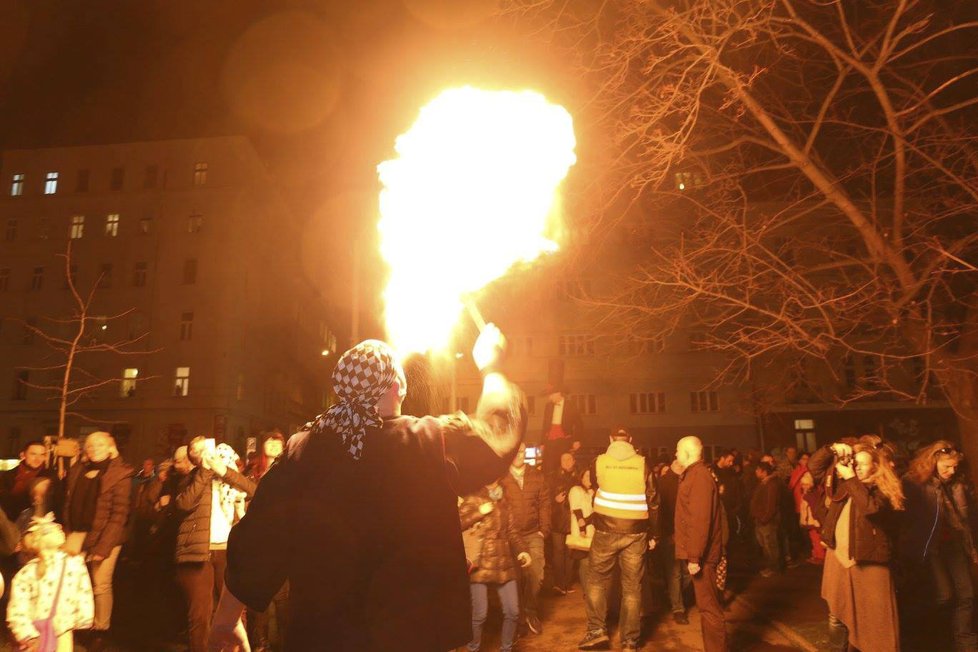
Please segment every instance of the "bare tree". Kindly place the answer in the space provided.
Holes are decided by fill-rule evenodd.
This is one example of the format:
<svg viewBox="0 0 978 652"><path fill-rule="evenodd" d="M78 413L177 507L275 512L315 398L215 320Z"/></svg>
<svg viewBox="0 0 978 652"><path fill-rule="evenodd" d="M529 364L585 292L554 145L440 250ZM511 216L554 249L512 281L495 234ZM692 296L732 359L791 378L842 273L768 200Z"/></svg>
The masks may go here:
<svg viewBox="0 0 978 652"><path fill-rule="evenodd" d="M817 365L840 377L848 360L860 359L864 380L848 392L816 384L810 389L840 401L880 395L925 403L934 388L953 406L968 454L978 457L978 157L974 121L978 98L978 26L973 3L930 0L674 0L611 1L509 0L508 13L567 51L590 92L577 113L592 142L609 142L606 151L591 150L594 183L581 195L600 202L590 229L599 255L603 234L633 230L632 241L643 243L641 262L620 279L616 291L590 299L621 330L651 338L684 323L703 325L697 344L729 354L725 377L749 377L758 364L775 361L803 384L801 370Z"/></svg>
<svg viewBox="0 0 978 652"><path fill-rule="evenodd" d="M155 352L142 349L140 345L146 337L146 333L132 334L125 330L126 336L107 339L104 333L115 332L120 329L111 327L133 313L132 309L111 315L97 314L94 308L96 294L102 283L104 272L97 277L88 290L83 292L78 286L74 271L71 240L69 240L65 253L58 256L64 259L65 284L72 301L72 313L70 317L45 317L45 329L34 323L24 322L24 329L33 338L39 338L50 350L40 365L21 368L26 371L52 378L52 382L21 381L24 385L44 392L59 404L58 437L64 437L66 418L70 416L86 420L87 416L76 406L99 389L108 386L119 385L125 380L118 376L104 377L93 371L91 364L104 361L105 356L140 356Z"/></svg>

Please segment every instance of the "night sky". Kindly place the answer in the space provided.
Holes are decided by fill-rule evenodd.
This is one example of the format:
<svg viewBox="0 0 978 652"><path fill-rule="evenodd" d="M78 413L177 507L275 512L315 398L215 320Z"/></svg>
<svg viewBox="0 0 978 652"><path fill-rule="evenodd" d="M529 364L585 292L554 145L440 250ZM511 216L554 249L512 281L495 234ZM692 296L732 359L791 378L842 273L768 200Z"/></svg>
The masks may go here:
<svg viewBox="0 0 978 652"><path fill-rule="evenodd" d="M326 286L346 287L349 271L347 238L358 231L372 237L377 189L375 165L391 155L394 138L413 122L417 109L444 87L469 83L489 86L534 87L563 102L560 67L548 58L543 45L528 43L492 15L493 0L284 0L272 3L253 0L0 0L0 148L38 147L237 134L249 136L299 216L308 223L308 237L323 241L323 254L334 260L335 275ZM367 290L377 282L375 261L368 260Z"/></svg>

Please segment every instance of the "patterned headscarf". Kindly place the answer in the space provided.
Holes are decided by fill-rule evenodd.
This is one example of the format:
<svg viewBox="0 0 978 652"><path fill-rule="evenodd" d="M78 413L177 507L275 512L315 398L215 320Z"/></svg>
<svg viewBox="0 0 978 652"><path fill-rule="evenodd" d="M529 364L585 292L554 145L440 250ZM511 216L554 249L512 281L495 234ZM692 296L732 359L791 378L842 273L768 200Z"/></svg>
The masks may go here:
<svg viewBox="0 0 978 652"><path fill-rule="evenodd" d="M377 340L366 340L346 352L339 360L332 376L333 388L340 401L303 428L315 432L333 431L340 436L342 443L354 460L359 460L363 450L366 427L379 428L383 423L376 404L400 377L403 381L403 371L392 348L384 342Z"/></svg>

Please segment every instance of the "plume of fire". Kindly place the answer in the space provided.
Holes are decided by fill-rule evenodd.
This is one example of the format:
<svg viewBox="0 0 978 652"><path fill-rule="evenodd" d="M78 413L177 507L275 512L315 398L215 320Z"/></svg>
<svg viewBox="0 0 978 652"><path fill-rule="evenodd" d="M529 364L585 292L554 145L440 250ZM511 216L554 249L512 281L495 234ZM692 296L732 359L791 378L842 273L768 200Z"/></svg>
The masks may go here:
<svg viewBox="0 0 978 652"><path fill-rule="evenodd" d="M391 270L384 294L385 319L389 340L402 353L445 350L468 299L520 263L530 263L546 252L555 251L561 226L558 188L576 159L573 123L569 112L533 91L490 91L466 87L446 90L421 109L418 119L394 144L398 157L377 166L381 182L379 231L381 253Z"/></svg>

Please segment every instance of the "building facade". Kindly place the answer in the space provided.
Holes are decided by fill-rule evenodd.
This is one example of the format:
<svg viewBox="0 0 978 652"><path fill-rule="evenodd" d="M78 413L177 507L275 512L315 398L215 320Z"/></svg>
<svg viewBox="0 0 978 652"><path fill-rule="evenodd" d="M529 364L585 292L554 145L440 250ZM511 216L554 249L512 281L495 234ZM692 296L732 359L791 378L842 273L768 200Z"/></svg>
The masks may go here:
<svg viewBox="0 0 978 652"><path fill-rule="evenodd" d="M163 456L194 434L206 434L244 449L247 439L270 427L293 429L321 410L336 346L328 303L302 268L299 256L301 225L287 207L248 140L241 136L3 152L0 176L0 376L0 449L12 455L27 441L58 433L58 392L40 388L60 385L65 357L50 347L51 338L70 341L77 330L77 305L65 279L70 273L88 306L89 314L72 386L98 385L71 406L64 436L75 437L97 428L114 432L126 457Z"/></svg>

